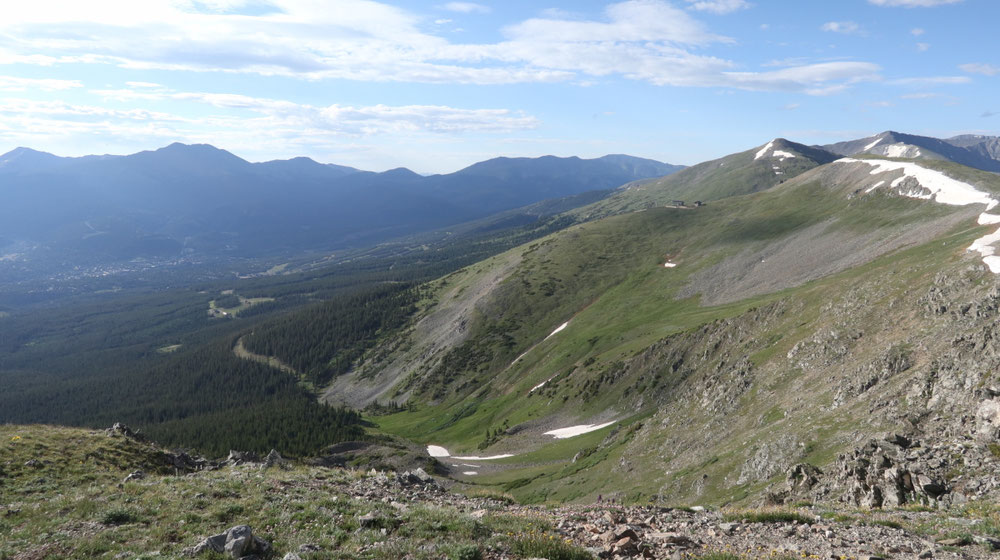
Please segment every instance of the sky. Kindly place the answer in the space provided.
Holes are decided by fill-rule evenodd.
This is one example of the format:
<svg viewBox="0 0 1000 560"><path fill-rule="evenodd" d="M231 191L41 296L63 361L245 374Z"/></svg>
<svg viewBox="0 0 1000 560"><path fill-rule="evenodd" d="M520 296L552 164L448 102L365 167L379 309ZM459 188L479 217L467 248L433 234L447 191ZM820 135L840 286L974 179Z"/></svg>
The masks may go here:
<svg viewBox="0 0 1000 560"><path fill-rule="evenodd" d="M1000 4L994 0L529 0L480 1L356 0L33 0L5 3L0 24L0 153L21 145L65 156L132 153L178 142L212 144L253 162L304 156L320 161L378 171L404 166L421 173L446 173L491 157L596 156L618 152L686 166L757 146L777 136L812 145L861 138L886 130L941 137L965 133L1000 134L1000 51L995 45Z"/></svg>

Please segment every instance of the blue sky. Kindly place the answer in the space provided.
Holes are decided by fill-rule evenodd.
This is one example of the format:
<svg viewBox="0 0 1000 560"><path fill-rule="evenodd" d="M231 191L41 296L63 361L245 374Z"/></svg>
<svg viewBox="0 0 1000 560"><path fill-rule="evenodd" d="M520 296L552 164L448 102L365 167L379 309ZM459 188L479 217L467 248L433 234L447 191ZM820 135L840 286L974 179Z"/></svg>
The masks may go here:
<svg viewBox="0 0 1000 560"><path fill-rule="evenodd" d="M35 0L5 6L0 28L0 152L22 145L63 155L137 152L178 141L210 143L253 161L306 155L320 161L376 170L405 166L419 172L448 172L494 156L631 154L673 163L691 164L755 146L779 136L806 143L828 143L893 130L942 137L963 133L997 134L1000 123L1000 54L995 41L1000 4L992 0L682 0L461 2L402 0L95 0L90 2Z"/></svg>

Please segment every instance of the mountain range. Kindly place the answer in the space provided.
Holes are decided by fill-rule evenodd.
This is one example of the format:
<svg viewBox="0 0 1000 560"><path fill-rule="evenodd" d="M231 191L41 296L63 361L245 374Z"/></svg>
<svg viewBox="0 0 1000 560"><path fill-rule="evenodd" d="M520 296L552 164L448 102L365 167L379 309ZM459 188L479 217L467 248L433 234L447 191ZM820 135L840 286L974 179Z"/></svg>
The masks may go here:
<svg viewBox="0 0 1000 560"><path fill-rule="evenodd" d="M403 168L377 173L337 165L321 164L305 157L252 164L226 151L207 145L174 144L160 149L123 156L93 156L65 158L20 147L0 157L0 240L25 252L51 253L72 264L194 254L202 258L215 255L262 256L374 244L394 237L441 228L548 199L613 188L634 179L665 175L681 167L623 155L611 155L589 160L574 157L502 158L481 162L451 174L422 176Z"/></svg>
<svg viewBox="0 0 1000 560"><path fill-rule="evenodd" d="M603 497L630 503L730 505L827 503L855 508L974 509L1000 500L1000 258L994 245L1000 237L1000 175L995 174L997 138L962 136L944 140L889 132L831 146L809 146L781 138L662 177L633 180L601 196L535 204L563 212L530 233L501 226L512 216L501 212L468 229L477 234L448 246L433 269L416 249L412 261L390 256L233 284L191 287L153 297L106 299L93 307L7 312L0 342L5 391L0 397L0 422L97 422L119 417L175 444L185 442L215 450L274 446L321 454L328 463L369 466L365 440L347 445L335 438L363 438L357 416L330 417L341 405L364 412L365 429L420 446L427 466L466 489L507 492L519 501L593 503ZM520 183L528 175L509 172L514 161L492 160L459 172L483 185ZM550 173L560 159L522 161ZM386 172L404 185L414 173ZM377 176L337 168L344 178ZM222 168L201 170L201 176L226 176ZM449 182L440 176L432 179L444 193Z"/></svg>

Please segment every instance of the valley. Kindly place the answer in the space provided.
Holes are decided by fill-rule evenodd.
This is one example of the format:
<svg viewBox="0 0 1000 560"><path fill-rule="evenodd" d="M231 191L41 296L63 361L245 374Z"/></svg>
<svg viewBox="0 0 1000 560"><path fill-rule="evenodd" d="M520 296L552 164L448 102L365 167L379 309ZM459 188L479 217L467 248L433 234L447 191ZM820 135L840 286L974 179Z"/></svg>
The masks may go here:
<svg viewBox="0 0 1000 560"><path fill-rule="evenodd" d="M202 279L167 289L135 288L62 298L60 306L9 305L0 337L0 371L8 388L0 397L0 421L12 426L50 422L98 428L123 420L159 442L218 458L233 449L264 454L272 448L303 463L394 470L424 468L454 492L502 496L523 506L560 504L585 517L596 503L629 506L624 515L647 516L692 506L723 511L691 522L723 539L757 530L718 528L749 508L765 505L784 515L845 516L854 532L861 512L876 510L908 531L926 531L901 520L909 511L972 511L1000 497L1000 461L996 458L1000 357L994 331L1000 303L993 251L1000 181L994 173L938 158L895 158L881 154L839 155L779 138L745 151L572 203L542 203L552 214L522 208L463 225L448 233L419 234L369 248L270 263L258 274ZM554 526L581 550L601 552L586 528ZM970 536L999 538L990 513ZM934 555L970 553L957 544ZM919 540L900 545L914 550L934 544ZM294 486L324 475L312 469ZM877 551L845 545L847 554ZM933 537L948 542L951 528ZM704 539L692 551L710 551Z"/></svg>

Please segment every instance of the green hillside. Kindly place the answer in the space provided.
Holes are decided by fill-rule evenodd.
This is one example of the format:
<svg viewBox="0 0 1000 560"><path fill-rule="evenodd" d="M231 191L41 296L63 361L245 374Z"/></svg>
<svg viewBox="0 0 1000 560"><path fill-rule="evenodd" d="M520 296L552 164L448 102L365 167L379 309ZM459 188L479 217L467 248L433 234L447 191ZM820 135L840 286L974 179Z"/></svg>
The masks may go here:
<svg viewBox="0 0 1000 560"><path fill-rule="evenodd" d="M444 446L454 455L515 455L509 458L478 462L476 475L463 477L461 460L453 460L456 476L470 483L511 492L527 501L593 501L599 493L642 503L651 499L720 504L750 500L781 489L788 469L799 462L827 469L860 438L914 428L907 415L929 418L921 430L943 429L947 423L928 411L947 404L949 414L974 413L982 397L960 391L942 402L911 387L935 383L936 355L948 355L956 327L974 338L990 327L995 310L958 323L926 316L927 299L948 286L945 307L988 297L995 277L965 248L991 230L975 223L982 206L957 207L906 198L887 190L863 191L877 181L866 164L835 164L817 168L771 189L690 209L657 207L580 224L434 283L438 296L425 302L406 338L389 343L355 374L357 384L391 370L400 375L378 400L409 403L406 411L374 418L381 429L420 442ZM989 192L1000 192L1000 181L991 175L942 162L936 166ZM465 333L436 346L427 342L427 323L455 320ZM577 425L612 423L608 427L569 439L554 440L544 431ZM977 475L951 458L925 470L943 478ZM991 361L976 364L976 383L989 383ZM979 441L968 451L988 460L990 448Z"/></svg>

